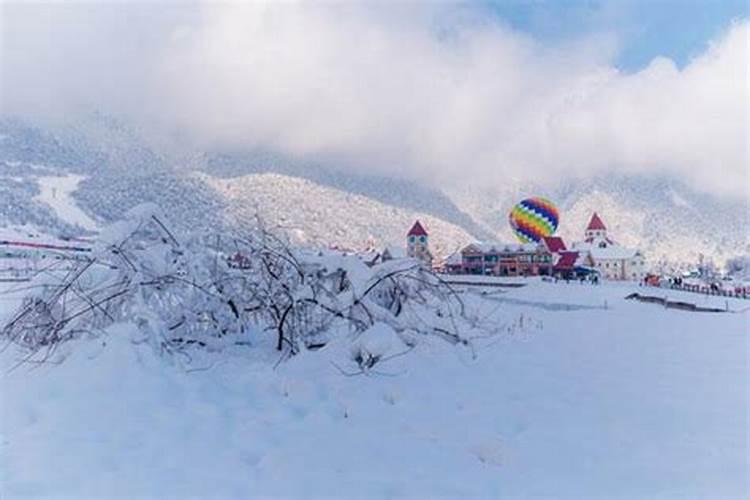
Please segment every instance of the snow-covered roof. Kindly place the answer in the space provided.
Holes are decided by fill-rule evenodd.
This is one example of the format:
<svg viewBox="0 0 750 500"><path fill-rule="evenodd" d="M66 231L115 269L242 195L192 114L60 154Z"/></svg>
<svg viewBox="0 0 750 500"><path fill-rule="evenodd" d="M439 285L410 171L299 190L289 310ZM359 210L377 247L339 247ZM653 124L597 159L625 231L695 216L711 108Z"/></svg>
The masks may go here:
<svg viewBox="0 0 750 500"><path fill-rule="evenodd" d="M632 249L619 246L611 246L606 248L594 248L590 250L590 252L594 260L621 260L633 258L639 253L637 249Z"/></svg>
<svg viewBox="0 0 750 500"><path fill-rule="evenodd" d="M475 242L466 246L463 251L474 249L482 253L493 253L516 252L535 252L540 249L540 245L536 243L510 243L488 242Z"/></svg>
<svg viewBox="0 0 750 500"><path fill-rule="evenodd" d="M638 250L620 246L621 245L609 245L602 248L595 244L591 244L584 242L582 242L574 245L574 249L588 252L594 260L622 260L632 258L641 253Z"/></svg>
<svg viewBox="0 0 750 500"><path fill-rule="evenodd" d="M593 237L582 241L573 243L572 248L576 250L588 252L594 260L622 260L632 258L640 254L639 250L621 246L609 238L599 237Z"/></svg>

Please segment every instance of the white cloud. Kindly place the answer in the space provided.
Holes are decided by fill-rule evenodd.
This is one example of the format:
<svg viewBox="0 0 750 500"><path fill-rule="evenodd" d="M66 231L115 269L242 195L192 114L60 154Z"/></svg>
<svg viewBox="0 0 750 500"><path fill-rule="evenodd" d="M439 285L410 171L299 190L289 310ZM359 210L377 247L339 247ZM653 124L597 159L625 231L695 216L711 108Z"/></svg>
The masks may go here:
<svg viewBox="0 0 750 500"><path fill-rule="evenodd" d="M39 17L38 9L4 9L2 57L3 107L12 112L67 110L74 104L127 114L147 124L187 131L202 145L274 147L293 154L329 157L381 172L441 179L471 178L484 182L500 182L506 176L542 179L610 171L667 173L681 176L705 190L728 195L748 195L748 21L737 22L702 55L680 70L668 59L656 58L647 68L627 75L612 67L617 39L605 35L585 37L564 46L548 47L483 17L476 8L390 4L388 9L349 4L255 3L112 7L46 7L53 14Z"/></svg>

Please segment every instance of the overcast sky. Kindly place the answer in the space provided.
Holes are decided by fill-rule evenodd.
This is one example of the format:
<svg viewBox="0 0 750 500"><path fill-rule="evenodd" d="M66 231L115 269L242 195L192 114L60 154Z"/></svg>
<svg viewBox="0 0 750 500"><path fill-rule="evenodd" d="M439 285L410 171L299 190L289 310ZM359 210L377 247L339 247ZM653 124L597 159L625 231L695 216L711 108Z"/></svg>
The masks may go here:
<svg viewBox="0 0 750 500"><path fill-rule="evenodd" d="M577 1L512 0L462 5L441 3L225 2L48 3L35 5L0 2L0 109L3 113L62 121L94 109L126 118L154 133L177 132L201 147L270 147L293 155L330 158L381 173L451 181L466 177L482 182L501 182L509 176L539 180L606 172L676 174L703 190L730 196L748 196L748 117L750 110L748 86L750 26L745 1Z"/></svg>

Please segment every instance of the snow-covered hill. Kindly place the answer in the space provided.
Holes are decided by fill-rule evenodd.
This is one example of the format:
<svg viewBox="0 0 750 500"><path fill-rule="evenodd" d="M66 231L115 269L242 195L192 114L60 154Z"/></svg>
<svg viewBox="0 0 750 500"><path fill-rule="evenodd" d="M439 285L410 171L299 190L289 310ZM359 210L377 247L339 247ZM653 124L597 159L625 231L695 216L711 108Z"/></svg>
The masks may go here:
<svg viewBox="0 0 750 500"><path fill-rule="evenodd" d="M356 249L364 249L371 243L404 246L405 234L415 219L421 220L432 234L431 244L435 252L440 255L452 253L472 239L472 235L462 228L424 211L385 203L362 194L354 194L297 177L268 173L264 174L253 174L230 178L218 178L202 174L194 175L227 199L229 215L237 220L251 220L256 213L266 222L284 227L296 242L318 245L336 245Z"/></svg>
<svg viewBox="0 0 750 500"><path fill-rule="evenodd" d="M291 237L298 242L361 248L373 242L376 246L402 244L405 231L415 218L424 219L431 233L436 255L444 256L471 239L512 239L507 223L507 211L518 200L531 195L545 195L557 203L561 211L560 234L570 241L579 238L592 211L600 212L612 236L623 244L643 248L651 264L665 261L694 265L702 257L721 266L730 257L750 254L750 207L748 200L737 201L700 193L676 179L629 176L567 180L550 186L513 178L497 186L445 185L431 186L410 180L367 175L320 161L304 161L264 150L245 153L164 149L158 153L133 130L108 117L96 115L83 122L53 131L31 127L15 120L0 120L0 188L7 202L0 206L0 224L32 223L44 227L57 226L72 230L64 221L57 221L49 209L32 201L39 193L37 177L70 171L86 177L73 195L89 217L103 221L115 220L126 210L142 202L155 202L178 216L176 223L195 228L247 223L257 211L268 223L289 228Z"/></svg>

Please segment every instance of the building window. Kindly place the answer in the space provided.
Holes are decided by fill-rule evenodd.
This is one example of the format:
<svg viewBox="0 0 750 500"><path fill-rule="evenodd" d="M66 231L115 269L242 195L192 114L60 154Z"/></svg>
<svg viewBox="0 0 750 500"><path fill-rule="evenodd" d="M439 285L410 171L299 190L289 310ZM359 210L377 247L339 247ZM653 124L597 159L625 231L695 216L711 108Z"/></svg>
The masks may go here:
<svg viewBox="0 0 750 500"><path fill-rule="evenodd" d="M426 241L426 237L424 236L420 236L420 241L421 243L425 243Z"/></svg>

